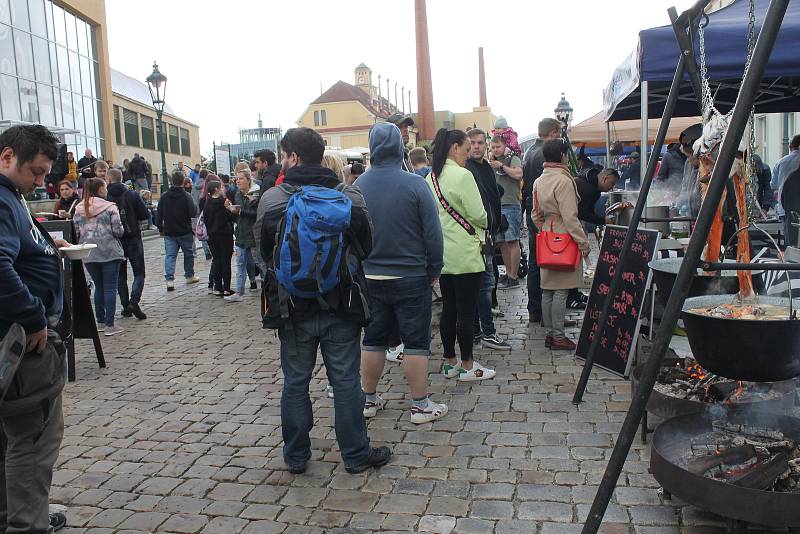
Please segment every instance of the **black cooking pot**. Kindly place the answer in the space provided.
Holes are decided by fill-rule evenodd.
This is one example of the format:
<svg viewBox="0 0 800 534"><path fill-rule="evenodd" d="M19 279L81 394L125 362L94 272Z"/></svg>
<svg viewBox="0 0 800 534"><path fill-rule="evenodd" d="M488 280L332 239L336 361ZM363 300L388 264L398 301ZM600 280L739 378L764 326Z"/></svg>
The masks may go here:
<svg viewBox="0 0 800 534"><path fill-rule="evenodd" d="M707 295L734 294L739 292L739 287L737 271L731 270L724 270L717 274L706 273L698 268L694 274L688 297ZM672 291L677 274L684 258L664 258L653 260L648 264L653 273L653 279L658 288L656 293L658 301L665 307ZM763 286L761 271L752 271L753 288L757 292L761 290Z"/></svg>
<svg viewBox="0 0 800 534"><path fill-rule="evenodd" d="M711 372L730 379L758 382L766 382L786 380L800 375L800 320L749 320L712 317L687 311L693 308L707 308L732 302L733 297L729 295L709 295L685 299L681 314L693 355L700 365ZM757 302L788 307L788 298L759 296ZM800 301L794 300L794 310L800 309Z"/></svg>

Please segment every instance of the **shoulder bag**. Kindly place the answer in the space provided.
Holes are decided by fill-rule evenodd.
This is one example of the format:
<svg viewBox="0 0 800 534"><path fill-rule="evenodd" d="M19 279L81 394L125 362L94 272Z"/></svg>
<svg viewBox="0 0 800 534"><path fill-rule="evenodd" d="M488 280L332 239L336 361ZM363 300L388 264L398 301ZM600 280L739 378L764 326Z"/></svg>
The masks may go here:
<svg viewBox="0 0 800 534"><path fill-rule="evenodd" d="M449 203L443 196L438 180L435 173L431 172L431 180L437 197L443 209L471 236L476 236L477 232L474 226L456 210ZM484 241L481 242L481 249L483 254L487 256L492 256L494 252L494 248L490 234L486 230Z"/></svg>

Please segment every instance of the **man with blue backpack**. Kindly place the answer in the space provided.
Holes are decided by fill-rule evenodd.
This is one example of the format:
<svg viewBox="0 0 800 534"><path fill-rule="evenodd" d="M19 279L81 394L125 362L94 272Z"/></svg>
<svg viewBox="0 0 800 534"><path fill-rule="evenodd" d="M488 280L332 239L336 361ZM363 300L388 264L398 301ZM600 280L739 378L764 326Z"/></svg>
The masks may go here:
<svg viewBox="0 0 800 534"><path fill-rule="evenodd" d="M357 473L386 464L392 455L387 447L371 448L363 412L365 400L360 378L360 333L370 314L363 293L364 282L361 262L372 250L372 226L363 197L358 189L341 183L335 173L321 165L325 144L320 135L310 128L293 128L288 130L281 141L285 182L264 192L259 204L260 251L268 270L261 309L264 327L277 329L281 343L281 363L284 379L281 401L281 413L284 461L292 474L304 473L311 456L309 433L314 424L309 387L319 347L334 394L335 431L346 472Z"/></svg>

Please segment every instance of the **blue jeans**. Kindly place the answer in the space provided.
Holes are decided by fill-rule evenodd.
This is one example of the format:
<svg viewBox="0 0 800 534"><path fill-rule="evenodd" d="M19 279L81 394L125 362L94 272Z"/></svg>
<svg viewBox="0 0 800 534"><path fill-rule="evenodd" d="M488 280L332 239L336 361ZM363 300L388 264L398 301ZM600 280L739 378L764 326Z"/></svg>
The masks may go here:
<svg viewBox="0 0 800 534"><path fill-rule="evenodd" d="M94 282L94 301L96 318L97 322L109 326L113 326L116 309L116 300L118 277L118 273L122 260L112 260L112 261L92 263L85 263L86 268Z"/></svg>
<svg viewBox="0 0 800 534"><path fill-rule="evenodd" d="M237 260L237 276L236 291L241 294L244 292L244 288L247 276L252 283L256 280L254 255L253 253L254 249L250 247L245 248L245 247L236 246Z"/></svg>
<svg viewBox="0 0 800 534"><path fill-rule="evenodd" d="M365 330L362 349L373 352L383 352L390 346L396 346L398 333L404 344L404 353L410 355L429 356L431 339L432 293L430 278L426 275L388 280L379 280L367 279L367 289L371 319Z"/></svg>
<svg viewBox="0 0 800 534"><path fill-rule="evenodd" d="M530 313L542 313L542 291L540 285L541 278L539 268L536 262L536 237L538 230L534 224L530 216L528 216L527 223L528 223L529 249L528 253L529 271L527 278L527 283L528 301L527 308Z"/></svg>
<svg viewBox="0 0 800 534"><path fill-rule="evenodd" d="M164 262L164 273L166 282L174 280L177 255L179 249L183 252L184 262L184 277L189 278L194 277L194 235L190 233L182 236L164 236L165 255Z"/></svg>
<svg viewBox="0 0 800 534"><path fill-rule="evenodd" d="M292 319L278 330L281 343L281 364L284 380L281 398L281 416L284 460L289 468L301 468L311 459L311 445L309 433L313 426L312 405L309 394L309 385L316 362L318 349L320 347L328 378L334 390L335 433L345 467L353 467L365 462L370 450L363 410L365 399L360 380L360 326L355 322L322 311L302 318Z"/></svg>
<svg viewBox="0 0 800 534"><path fill-rule="evenodd" d="M492 308L492 293L495 283L493 257L484 257L486 264L486 269L482 276L475 318L475 323L474 332L479 333L486 336L496 334L496 329L493 321Z"/></svg>
<svg viewBox="0 0 800 534"><path fill-rule="evenodd" d="M131 288L129 294L127 282L127 264L124 263L120 266L118 280L118 291L121 307L126 308L130 303L139 304L143 290L145 278L145 260L143 247L143 243L140 236L120 239L127 261L131 267L134 276Z"/></svg>

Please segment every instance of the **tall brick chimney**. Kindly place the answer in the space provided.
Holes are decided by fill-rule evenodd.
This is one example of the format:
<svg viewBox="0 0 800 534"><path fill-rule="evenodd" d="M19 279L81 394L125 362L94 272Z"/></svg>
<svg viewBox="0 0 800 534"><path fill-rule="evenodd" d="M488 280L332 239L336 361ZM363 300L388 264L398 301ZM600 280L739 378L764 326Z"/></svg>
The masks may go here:
<svg viewBox="0 0 800 534"><path fill-rule="evenodd" d="M483 47L479 47L478 50L479 72L479 107L487 107L486 86L485 78L484 59Z"/></svg>
<svg viewBox="0 0 800 534"><path fill-rule="evenodd" d="M428 31L426 8L426 0L415 0L415 19L417 74L417 81L418 117L417 124L420 140L432 140L435 134L435 129L433 99Z"/></svg>

